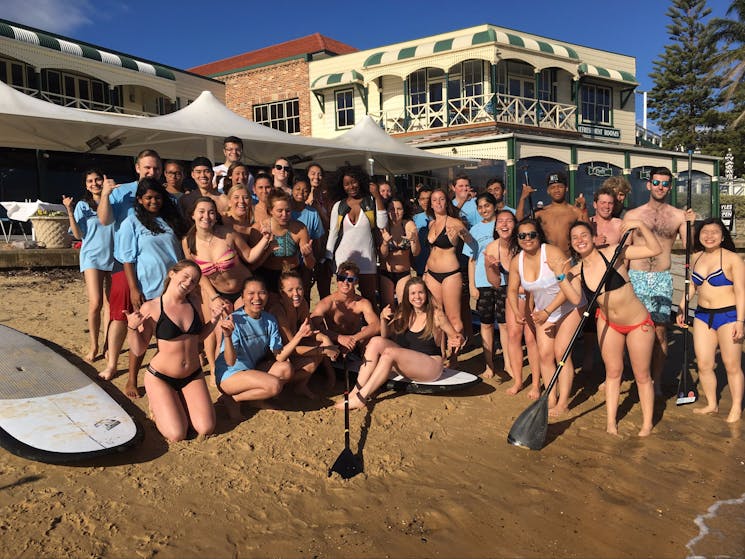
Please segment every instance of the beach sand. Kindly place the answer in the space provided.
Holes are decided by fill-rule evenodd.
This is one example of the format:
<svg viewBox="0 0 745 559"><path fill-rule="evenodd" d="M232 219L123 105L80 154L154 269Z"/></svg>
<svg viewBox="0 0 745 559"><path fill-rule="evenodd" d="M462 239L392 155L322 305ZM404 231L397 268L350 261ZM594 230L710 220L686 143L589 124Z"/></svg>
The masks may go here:
<svg viewBox="0 0 745 559"><path fill-rule="evenodd" d="M730 426L719 416L694 416L691 405L676 407L674 395L657 407L655 431L647 440L635 437L642 419L631 381L623 382L618 438L605 434L604 396L597 392L600 373L578 373L571 413L550 425L547 445L539 452L508 446L505 437L516 417L529 403L525 391L511 398L495 379L461 392L437 396L382 392L372 410L351 413L352 451L361 451L365 472L347 481L326 472L344 447L343 413L326 408L340 393L343 383L316 402L282 394L279 411L253 411L240 425L228 420L224 409L218 407L218 432L207 439L167 444L147 417L147 398L123 404L145 428L144 443L129 452L73 466L55 466L28 461L0 449L0 555L4 557L660 557L684 557L692 553L735 557L745 555L744 506L726 507L729 515L710 520L713 531L689 549L685 545L700 533L694 519L718 501L739 498L745 490L745 445L740 424ZM80 360L87 344L85 287L78 272L54 270L46 272L3 272L0 276L2 303L0 322L60 347L64 355L92 377L105 366L101 359L91 366ZM479 350L464 355L461 368L475 372L484 369ZM671 379L680 365L680 339L676 334L668 373ZM126 375L122 374L110 384L122 391ZM721 408L729 409L729 391L725 388ZM126 353L121 354L120 369L126 369Z"/></svg>

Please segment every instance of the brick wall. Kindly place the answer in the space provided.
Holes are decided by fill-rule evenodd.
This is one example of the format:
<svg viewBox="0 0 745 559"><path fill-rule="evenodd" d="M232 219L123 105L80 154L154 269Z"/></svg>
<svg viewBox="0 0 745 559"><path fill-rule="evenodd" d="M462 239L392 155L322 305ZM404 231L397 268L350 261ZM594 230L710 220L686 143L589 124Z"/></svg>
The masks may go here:
<svg viewBox="0 0 745 559"><path fill-rule="evenodd" d="M227 107L244 117L253 120L253 105L298 98L299 104L301 135L311 136L310 96L308 66L306 60L300 59L235 73L216 78L226 83L225 99Z"/></svg>

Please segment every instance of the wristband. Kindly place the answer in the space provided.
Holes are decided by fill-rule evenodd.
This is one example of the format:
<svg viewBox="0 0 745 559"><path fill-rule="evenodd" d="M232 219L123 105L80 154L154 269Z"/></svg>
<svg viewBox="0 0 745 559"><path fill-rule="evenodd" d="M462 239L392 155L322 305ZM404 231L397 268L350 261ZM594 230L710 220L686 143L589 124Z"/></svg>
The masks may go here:
<svg viewBox="0 0 745 559"><path fill-rule="evenodd" d="M133 328L128 325L127 324L127 328L130 330L134 331L138 331L138 328Z"/></svg>
<svg viewBox="0 0 745 559"><path fill-rule="evenodd" d="M221 297L220 293L215 295L209 300L212 301L213 301Z"/></svg>
<svg viewBox="0 0 745 559"><path fill-rule="evenodd" d="M559 282L563 281L566 277L566 275L567 274L563 273L555 277L556 281Z"/></svg>

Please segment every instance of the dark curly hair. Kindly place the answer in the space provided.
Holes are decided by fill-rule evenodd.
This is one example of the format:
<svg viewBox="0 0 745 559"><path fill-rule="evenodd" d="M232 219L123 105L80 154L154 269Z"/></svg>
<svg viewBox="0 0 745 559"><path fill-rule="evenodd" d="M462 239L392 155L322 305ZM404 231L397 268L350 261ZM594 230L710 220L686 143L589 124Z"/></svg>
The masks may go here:
<svg viewBox="0 0 745 559"><path fill-rule="evenodd" d="M569 246L570 254L575 261L579 261L581 257L577 252L573 249L571 241L571 233L574 228L579 227L584 227L590 232L591 238L595 235L593 228L591 224L581 220L576 220L570 224L568 231Z"/></svg>
<svg viewBox="0 0 745 559"><path fill-rule="evenodd" d="M343 180L346 175L357 180L360 190L360 196L365 197L370 195L369 185L372 179L363 168L359 166L344 166L337 169L330 177L328 183L328 192L331 199L334 203L348 197L343 186Z"/></svg>
<svg viewBox="0 0 745 559"><path fill-rule="evenodd" d="M135 205L135 215L145 228L155 234L162 234L166 231L157 223L156 218L159 217L165 221L179 239L182 237L186 229L185 224L182 218L174 200L159 181L150 177L140 179L135 195L138 201ZM161 195L162 199L162 206L157 216L150 214L142 205L139 201L149 189Z"/></svg>
<svg viewBox="0 0 745 559"><path fill-rule="evenodd" d="M97 204L94 198L92 193L87 189L86 182L88 176L94 174L99 175L103 180L103 173L100 169L96 168L93 168L86 170L83 176L83 183L84 191L83 200L88 204L91 209L95 211L97 208Z"/></svg>
<svg viewBox="0 0 745 559"><path fill-rule="evenodd" d="M533 225L535 229L538 234L538 239L541 245L547 242L545 234L539 222L532 218L527 217L519 221L515 227L513 231L513 241L518 247L518 231L521 226L526 224Z"/></svg>

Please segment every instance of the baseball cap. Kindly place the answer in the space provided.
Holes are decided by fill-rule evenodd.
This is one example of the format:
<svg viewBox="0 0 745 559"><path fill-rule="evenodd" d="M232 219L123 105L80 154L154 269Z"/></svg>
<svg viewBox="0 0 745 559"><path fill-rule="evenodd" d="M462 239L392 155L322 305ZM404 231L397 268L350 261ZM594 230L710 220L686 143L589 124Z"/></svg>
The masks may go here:
<svg viewBox="0 0 745 559"><path fill-rule="evenodd" d="M555 172L549 174L547 178L547 186L549 186L556 183L560 183L566 185L568 184L567 178L565 174L561 172Z"/></svg>

